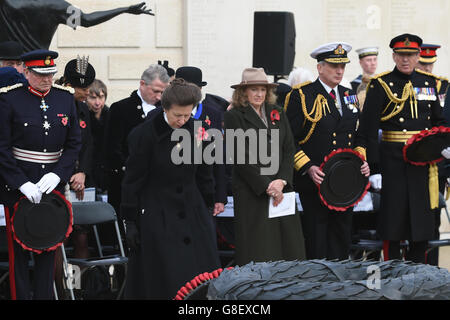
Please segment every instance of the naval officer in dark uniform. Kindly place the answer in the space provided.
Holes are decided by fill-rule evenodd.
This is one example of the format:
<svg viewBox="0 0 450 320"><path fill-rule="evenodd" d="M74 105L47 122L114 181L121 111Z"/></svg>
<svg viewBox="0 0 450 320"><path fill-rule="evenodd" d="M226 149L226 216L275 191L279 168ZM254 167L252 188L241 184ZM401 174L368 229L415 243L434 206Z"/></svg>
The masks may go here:
<svg viewBox="0 0 450 320"><path fill-rule="evenodd" d="M52 84L54 75L57 71L54 59L59 55L55 52L46 50L36 50L22 56L26 68L25 73L29 85L20 84L0 89L0 174L6 183L6 204L8 208L7 221L8 230L10 230L10 216L13 212L13 206L23 194L33 203L39 203L43 193L49 193L55 189L63 193L65 184L70 180L81 145L80 128L76 125L77 121L75 104L70 89ZM13 240L9 231L8 236L9 246L15 249L10 254L10 268L11 294L13 299L53 299L54 259L55 250L35 255L34 284L30 284L28 265L29 251L26 251Z"/></svg>
<svg viewBox="0 0 450 320"><path fill-rule="evenodd" d="M323 180L324 174L319 167L329 153L340 148L353 148L359 114L355 93L338 84L342 81L346 64L350 62L347 56L352 47L345 43L329 43L318 48L311 53L312 57L318 61L319 78L313 83L309 82L295 88L288 96L286 102L286 114L293 132L295 143L297 149L294 162L295 170L294 182L295 186L295 191L299 193L304 212L302 219L307 255L307 259L348 259L351 241L351 208L344 213L339 213L329 209L320 200L317 187ZM363 174L368 175L370 170L365 162L361 169Z"/></svg>
<svg viewBox="0 0 450 320"><path fill-rule="evenodd" d="M377 231L384 244L385 259L400 259L400 241L409 240L409 249L406 256L408 260L421 263L425 263L425 252L428 241L434 238L434 216L432 212L438 205L438 197L437 166L414 166L404 161L402 151L406 141L414 135L425 129L430 129L435 126L444 125L441 108L437 94L436 79L433 75L415 69L418 62L422 41L420 37L410 34L403 34L392 39L390 46L393 50L393 58L396 65L393 71L386 72L371 79L369 84L360 127L358 131L357 146L367 149L368 161L372 172L377 173L370 178L373 184L381 186L381 204ZM378 129L382 130L381 144L378 144Z"/></svg>

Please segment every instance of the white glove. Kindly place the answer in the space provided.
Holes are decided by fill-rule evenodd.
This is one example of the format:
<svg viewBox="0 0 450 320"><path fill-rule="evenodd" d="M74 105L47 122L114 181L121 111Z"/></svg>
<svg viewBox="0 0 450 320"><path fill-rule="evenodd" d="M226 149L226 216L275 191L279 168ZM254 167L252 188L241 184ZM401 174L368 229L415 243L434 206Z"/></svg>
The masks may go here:
<svg viewBox="0 0 450 320"><path fill-rule="evenodd" d="M29 201L36 204L40 203L42 196L42 194L37 185L30 182L27 182L20 187L19 188L20 192L21 192L26 196Z"/></svg>
<svg viewBox="0 0 450 320"><path fill-rule="evenodd" d="M369 178L369 180L373 189L377 190L381 190L382 186L382 178L381 174L374 174L376 175L371 175Z"/></svg>
<svg viewBox="0 0 450 320"><path fill-rule="evenodd" d="M443 156L447 159L450 159L450 147L447 148L441 151L443 152L441 152L442 156Z"/></svg>
<svg viewBox="0 0 450 320"><path fill-rule="evenodd" d="M37 184L38 187L41 192L44 193L48 194L52 192L57 186L60 183L61 179L55 174L51 172L44 175Z"/></svg>

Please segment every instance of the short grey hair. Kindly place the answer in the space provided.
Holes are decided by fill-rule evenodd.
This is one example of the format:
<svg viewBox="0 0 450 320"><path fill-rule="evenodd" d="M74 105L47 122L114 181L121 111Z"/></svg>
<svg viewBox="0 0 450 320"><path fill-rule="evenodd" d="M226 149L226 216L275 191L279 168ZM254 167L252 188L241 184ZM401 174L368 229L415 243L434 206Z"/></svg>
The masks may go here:
<svg viewBox="0 0 450 320"><path fill-rule="evenodd" d="M162 66L157 64L152 64L144 71L141 77L141 80L145 82L146 84L150 84L152 82L156 79L159 79L161 82L165 83L169 83L170 79L166 69Z"/></svg>

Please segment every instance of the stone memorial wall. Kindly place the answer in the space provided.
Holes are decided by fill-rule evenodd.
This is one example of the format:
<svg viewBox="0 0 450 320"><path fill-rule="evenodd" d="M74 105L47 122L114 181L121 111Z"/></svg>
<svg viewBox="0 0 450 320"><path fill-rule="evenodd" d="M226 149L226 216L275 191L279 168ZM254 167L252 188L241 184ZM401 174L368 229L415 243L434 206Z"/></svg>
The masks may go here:
<svg viewBox="0 0 450 320"><path fill-rule="evenodd" d="M50 48L60 52L59 67L62 72L66 62L78 55L88 55L97 72L98 77L108 85L109 93L107 105L125 97L138 86L138 81L143 70L150 64L162 60L168 60L174 69L183 65L194 65L200 67L208 84L204 91L230 98L232 91L229 86L240 81L241 73L244 68L252 65L253 45L253 16L255 11L289 11L294 13L297 34L295 66L308 68L316 75L316 63L308 54L321 43L340 41L349 42L355 49L366 46L380 46L379 73L393 68L392 53L388 46L392 37L405 32L418 34L428 43L438 43L444 47L438 51L438 61L435 67L436 75L450 76L450 18L450 1L446 0L347 0L156 0L146 3L157 16L137 16L124 14L98 26L87 28L80 27L75 31L67 26L60 26ZM87 13L99 10L106 10L138 3L140 0L69 0ZM352 81L360 72L357 54L353 51L349 55L352 63L347 66L346 78Z"/></svg>

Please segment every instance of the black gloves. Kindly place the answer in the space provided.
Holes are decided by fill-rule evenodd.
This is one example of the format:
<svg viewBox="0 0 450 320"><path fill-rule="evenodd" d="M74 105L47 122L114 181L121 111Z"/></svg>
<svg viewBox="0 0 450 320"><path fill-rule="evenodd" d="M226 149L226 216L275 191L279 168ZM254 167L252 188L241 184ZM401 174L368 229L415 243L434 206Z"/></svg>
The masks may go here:
<svg viewBox="0 0 450 320"><path fill-rule="evenodd" d="M135 251L139 248L140 244L140 234L137 226L135 222L133 221L125 221L126 225L126 241L130 251Z"/></svg>

